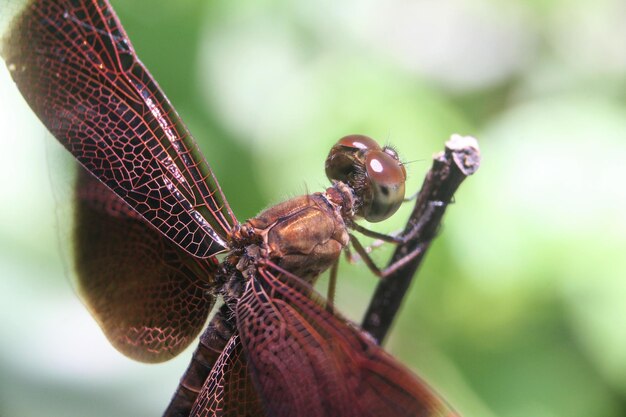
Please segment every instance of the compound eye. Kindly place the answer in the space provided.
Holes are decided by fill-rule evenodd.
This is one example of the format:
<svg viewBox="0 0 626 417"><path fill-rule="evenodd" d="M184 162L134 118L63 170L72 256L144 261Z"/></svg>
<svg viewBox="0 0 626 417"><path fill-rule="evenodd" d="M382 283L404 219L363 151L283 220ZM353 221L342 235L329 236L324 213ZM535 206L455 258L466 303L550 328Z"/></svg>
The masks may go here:
<svg viewBox="0 0 626 417"><path fill-rule="evenodd" d="M340 181L355 187L354 181L359 172L359 167L363 167L365 155L372 150L380 151L381 149L377 142L368 136L355 134L343 137L333 146L326 160L326 173L329 180Z"/></svg>
<svg viewBox="0 0 626 417"><path fill-rule="evenodd" d="M338 141L337 145L358 149L365 150L381 150L380 145L373 139L367 136L355 134L351 135L345 136Z"/></svg>
<svg viewBox="0 0 626 417"><path fill-rule="evenodd" d="M366 161L366 170L369 181L370 198L367 205L363 210L363 215L365 219L371 222L383 221L395 213L402 203L404 199L406 174L404 167L398 160L384 151L372 151L367 154Z"/></svg>

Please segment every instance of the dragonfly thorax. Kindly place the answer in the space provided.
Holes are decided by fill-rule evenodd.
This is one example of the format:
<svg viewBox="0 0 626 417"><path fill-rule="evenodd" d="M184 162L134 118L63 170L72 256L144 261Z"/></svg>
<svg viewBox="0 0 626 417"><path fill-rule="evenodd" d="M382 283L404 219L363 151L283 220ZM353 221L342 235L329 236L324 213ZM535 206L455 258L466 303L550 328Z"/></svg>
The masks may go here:
<svg viewBox="0 0 626 417"><path fill-rule="evenodd" d="M265 210L258 215L242 224L231 237L233 255L237 257L237 269L245 276L257 259L269 260L293 274L310 281L327 269L336 261L349 241L348 230L343 218L346 212L352 212L351 204L352 200L351 193L347 187L335 185L323 193L317 193L295 197Z"/></svg>

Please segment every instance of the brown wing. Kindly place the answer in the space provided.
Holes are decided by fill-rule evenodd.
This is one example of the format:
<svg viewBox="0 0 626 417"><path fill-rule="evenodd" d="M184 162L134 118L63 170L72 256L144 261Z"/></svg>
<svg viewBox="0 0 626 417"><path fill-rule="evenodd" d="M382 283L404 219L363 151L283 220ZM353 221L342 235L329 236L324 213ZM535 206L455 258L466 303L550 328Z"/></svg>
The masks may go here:
<svg viewBox="0 0 626 417"><path fill-rule="evenodd" d="M162 233L186 251L198 257L207 257L224 249L227 233L236 222L216 180L187 129L157 84L137 57L128 38L108 1L29 0L12 21L3 37L0 49L13 78L27 102L50 131L79 161L85 168L97 177Z"/></svg>
<svg viewBox="0 0 626 417"><path fill-rule="evenodd" d="M214 261L197 259L182 250L149 225L124 202L93 176L80 168L77 180L76 189L74 237L74 259L78 280L78 289L84 301L102 328L109 341L120 351L131 358L146 362L158 362L170 359L182 351L197 335L204 324L215 299L206 292L206 286L215 266Z"/></svg>
<svg viewBox="0 0 626 417"><path fill-rule="evenodd" d="M237 324L252 378L268 414L277 417L299 416L303 417L340 416L429 416L453 416L451 409L424 383L354 327L327 311L320 297L311 298L311 288L295 277L273 272L263 266L258 272L258 277L249 282L243 296L237 304Z"/></svg>
<svg viewBox="0 0 626 417"><path fill-rule="evenodd" d="M261 408L258 396L250 379L249 372L238 335L234 334L231 338L218 359L204 385L198 397L190 415L194 417L261 417L265 416Z"/></svg>

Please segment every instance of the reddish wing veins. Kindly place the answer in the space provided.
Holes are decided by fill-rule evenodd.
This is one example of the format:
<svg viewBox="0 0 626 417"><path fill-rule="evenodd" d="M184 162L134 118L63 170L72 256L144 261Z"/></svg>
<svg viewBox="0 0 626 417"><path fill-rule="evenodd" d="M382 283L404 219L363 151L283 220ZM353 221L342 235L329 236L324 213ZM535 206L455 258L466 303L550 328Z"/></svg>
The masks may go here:
<svg viewBox="0 0 626 417"><path fill-rule="evenodd" d="M237 322L240 336L249 364L251 376L268 414L277 417L300 416L312 417L331 416L361 416L452 417L456 414L422 381L412 374L361 332L327 310L322 302L307 285L293 276L272 272L266 267L260 267L257 279L250 280L242 297L237 304Z"/></svg>
<svg viewBox="0 0 626 417"><path fill-rule="evenodd" d="M189 132L157 84L136 56L129 40L108 1L32 0L13 20L3 40L1 52L22 95L51 132L79 161L84 167L103 182L162 233L182 248L197 257L207 257L224 249L227 232L237 222L214 176Z"/></svg>
<svg viewBox="0 0 626 417"><path fill-rule="evenodd" d="M238 335L234 334L231 338L219 357L198 396L190 415L192 417L265 417L260 402L249 375L249 368Z"/></svg>
<svg viewBox="0 0 626 417"><path fill-rule="evenodd" d="M160 362L174 357L192 342L204 325L215 298L206 291L207 279L212 276L216 265L213 259L200 259L191 256L149 225L125 203L94 177L80 168L76 186L74 240L74 263L77 274L79 292L111 343L121 352L134 359L146 362Z"/></svg>

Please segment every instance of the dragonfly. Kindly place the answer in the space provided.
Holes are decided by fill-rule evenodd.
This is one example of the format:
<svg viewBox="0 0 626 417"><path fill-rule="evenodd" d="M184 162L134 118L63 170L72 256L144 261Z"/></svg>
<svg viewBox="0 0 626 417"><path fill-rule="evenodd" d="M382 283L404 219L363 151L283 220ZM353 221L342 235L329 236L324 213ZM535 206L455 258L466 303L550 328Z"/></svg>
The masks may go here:
<svg viewBox="0 0 626 417"><path fill-rule="evenodd" d="M342 317L312 286L318 276L330 268L332 273L342 252L352 245L365 256L352 231L383 237L358 225L356 220L382 221L394 214L404 199L406 172L396 152L363 135L346 135L332 147L324 165L331 184L326 190L289 199L243 222L238 221L196 142L160 88L136 54L114 10L107 0L29 0L15 10L2 40L0 52L18 89L43 124L82 166L75 184L74 264L80 294L111 344L132 359L151 363L165 361L179 354L201 334L197 348L165 414L170 416L456 416L453 410L425 383L377 345L373 339ZM203 332L209 313L215 308L216 312Z"/></svg>

